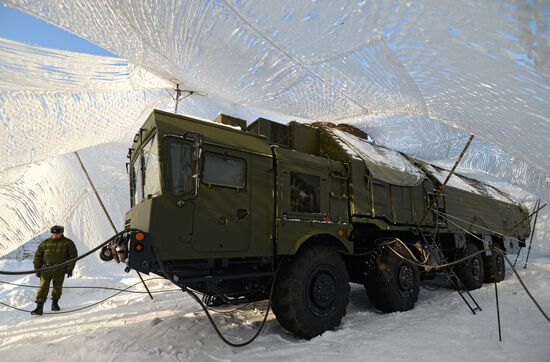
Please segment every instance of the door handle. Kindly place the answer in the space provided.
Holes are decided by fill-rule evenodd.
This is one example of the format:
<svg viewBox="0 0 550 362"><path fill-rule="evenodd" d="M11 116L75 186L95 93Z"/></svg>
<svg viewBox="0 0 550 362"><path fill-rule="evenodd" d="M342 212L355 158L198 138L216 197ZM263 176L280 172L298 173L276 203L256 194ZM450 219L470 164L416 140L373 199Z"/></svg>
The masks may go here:
<svg viewBox="0 0 550 362"><path fill-rule="evenodd" d="M248 215L248 210L246 209L237 209L237 218L239 219L243 219L247 217Z"/></svg>

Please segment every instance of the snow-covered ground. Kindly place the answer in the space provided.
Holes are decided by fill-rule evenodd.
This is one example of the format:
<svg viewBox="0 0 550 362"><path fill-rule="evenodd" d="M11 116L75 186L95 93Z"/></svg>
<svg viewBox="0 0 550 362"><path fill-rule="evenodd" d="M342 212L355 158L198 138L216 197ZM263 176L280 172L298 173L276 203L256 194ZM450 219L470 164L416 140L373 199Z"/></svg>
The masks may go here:
<svg viewBox="0 0 550 362"><path fill-rule="evenodd" d="M491 361L547 361L550 354L550 325L533 305L509 269L507 279L499 284L500 309L503 341L498 340L494 286L489 284L472 293L484 311L473 315L455 291L445 287L435 291L422 290L415 308L408 312L385 314L378 311L370 304L362 286L352 285L350 306L341 326L309 341L297 339L282 328L271 313L262 334L250 345L242 348L230 348L218 338L198 304L165 280L154 279L147 283L152 290L168 290L164 293L156 293L152 302L147 295L124 293L96 306L75 313L46 315L37 317L0 306L0 361L117 361L258 360L357 361L361 360L406 361L463 361L468 360ZM233 342L242 342L252 336L261 323L267 302L256 302L233 313L217 313L214 317L224 334ZM531 258L526 270L518 263L521 276L546 312L550 311L550 255ZM62 311L90 305L117 292L108 290L66 288L60 302ZM109 276L83 276L67 279L65 286L103 286L124 288L140 281L133 273L126 274L121 271ZM1 284L0 301L28 309L34 308L34 289ZM31 262L4 261L0 262L0 269L20 270L31 268ZM38 279L34 276L1 278L1 280L36 286ZM438 279L426 285L432 288L441 284ZM143 286L139 285L130 290L144 291ZM49 312L49 300L44 311Z"/></svg>

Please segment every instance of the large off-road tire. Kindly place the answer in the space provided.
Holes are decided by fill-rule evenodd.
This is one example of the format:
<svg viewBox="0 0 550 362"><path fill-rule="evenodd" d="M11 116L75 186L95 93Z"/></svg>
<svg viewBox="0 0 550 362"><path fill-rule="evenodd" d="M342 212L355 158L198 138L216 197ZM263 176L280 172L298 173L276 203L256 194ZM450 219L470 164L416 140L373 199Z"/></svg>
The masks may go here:
<svg viewBox="0 0 550 362"><path fill-rule="evenodd" d="M299 337L306 338L312 338L328 330L332 330L340 325L342 319L346 312L346 308L349 301L349 278L346 266L341 256L329 246L312 246L300 252L282 265L278 274L272 301L272 307L277 319L282 326Z"/></svg>
<svg viewBox="0 0 550 362"><path fill-rule="evenodd" d="M460 281L456 281L459 288L469 290L474 290L479 288L483 285L484 271L484 266L482 254L479 254L455 266L454 271L459 280ZM478 252L481 250L477 245L469 241L463 252L459 254L457 259L463 258Z"/></svg>
<svg viewBox="0 0 550 362"><path fill-rule="evenodd" d="M506 263L503 255L496 251L492 251L492 254L483 258L484 262L484 283L490 283L499 282L505 279ZM500 252L500 247L496 246Z"/></svg>
<svg viewBox="0 0 550 362"><path fill-rule="evenodd" d="M366 293L371 303L378 309L384 312L389 313L399 311L406 311L413 308L418 298L419 290L419 272L417 267L413 264L401 258L391 251L388 246L381 253L375 263L375 268L367 273L365 284ZM406 258L412 258L406 249L399 245L390 246L401 255Z"/></svg>

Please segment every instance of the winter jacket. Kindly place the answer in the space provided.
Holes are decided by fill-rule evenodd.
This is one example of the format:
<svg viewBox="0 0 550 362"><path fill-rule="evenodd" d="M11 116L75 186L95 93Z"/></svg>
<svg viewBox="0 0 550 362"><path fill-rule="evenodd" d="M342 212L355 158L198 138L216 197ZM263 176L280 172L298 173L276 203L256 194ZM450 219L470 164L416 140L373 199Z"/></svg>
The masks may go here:
<svg viewBox="0 0 550 362"><path fill-rule="evenodd" d="M73 259L77 257L77 248L72 240L63 236L57 240L49 238L41 242L34 256L34 268L38 269L63 263L68 260ZM60 269L66 272L71 271L74 269L76 262L73 262Z"/></svg>

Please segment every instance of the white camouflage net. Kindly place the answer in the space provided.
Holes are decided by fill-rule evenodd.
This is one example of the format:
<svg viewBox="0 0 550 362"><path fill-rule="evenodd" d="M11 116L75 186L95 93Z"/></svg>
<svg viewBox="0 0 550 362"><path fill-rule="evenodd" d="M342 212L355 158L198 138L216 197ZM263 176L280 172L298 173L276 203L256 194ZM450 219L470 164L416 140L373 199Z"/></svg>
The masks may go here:
<svg viewBox="0 0 550 362"><path fill-rule="evenodd" d="M376 135L375 123L383 119L385 126L407 122L407 127L393 136L388 145L433 159L441 159L437 145L456 137L457 129L440 125L434 130L432 123L443 123L475 134L486 142L478 143L476 153L494 153L494 144L500 148L496 163L513 165L516 181L537 191L548 192L547 179L550 161L547 155L550 136L550 86L550 64L544 1L527 3L429 0L419 3L408 2L284 1L141 1L33 1L15 0L8 3L71 31L139 65L163 79L184 83L186 88L199 90L242 107L304 119L334 121L343 120L357 122ZM477 169L494 173L494 163L476 162ZM76 127L78 120L71 120L70 125Z"/></svg>
<svg viewBox="0 0 550 362"><path fill-rule="evenodd" d="M548 44L547 1L536 0L532 2L428 0L416 3L403 0L371 2L323 1L207 1L167 1L7 0L9 4L81 36L121 56L134 66L118 59L47 50L6 41L0 41L0 147L0 169L44 159L84 147L119 139L144 121L144 115L156 106L171 101L163 88L173 88L173 83L181 83L183 88L203 92L207 96L186 98L181 110L210 117L221 111L244 117L247 109L284 118L352 123L371 134L378 143L448 167L459 154L470 132L477 136L461 164L461 172L476 171L486 175L487 180L506 180L550 201L550 52Z"/></svg>
<svg viewBox="0 0 550 362"><path fill-rule="evenodd" d="M30 46L0 38L0 155L0 170L15 166L45 159L90 146L122 139L154 108L170 100L166 91L171 85L138 67L130 65L120 59L73 53Z"/></svg>

